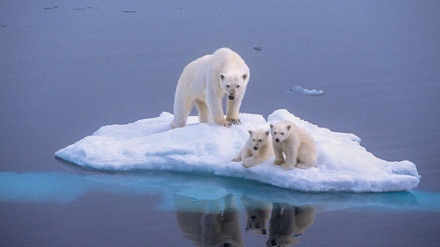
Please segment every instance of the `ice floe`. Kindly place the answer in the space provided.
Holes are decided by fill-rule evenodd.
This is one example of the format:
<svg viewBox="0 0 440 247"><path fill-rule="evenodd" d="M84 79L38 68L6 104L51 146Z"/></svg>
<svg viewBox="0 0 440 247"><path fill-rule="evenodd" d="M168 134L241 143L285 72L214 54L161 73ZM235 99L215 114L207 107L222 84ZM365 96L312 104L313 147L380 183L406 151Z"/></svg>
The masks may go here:
<svg viewBox="0 0 440 247"><path fill-rule="evenodd" d="M257 114L240 114L242 124L228 128L211 124L199 123L196 116L189 117L189 124L183 128L171 129L172 114L164 112L158 117L140 120L130 124L104 126L94 133L56 152L57 157L86 168L111 171L152 170L162 170L232 177L253 180L279 187L293 190L317 192L328 191L373 192L408 191L417 187L420 179L415 165L409 161L387 161L377 158L360 145L361 139L354 134L335 132L322 128L300 119L284 109L273 112L267 119ZM244 168L240 163L230 161L244 144L248 136L248 129L264 128L269 129L269 125L283 120L290 120L310 133L318 146L318 158L316 167L308 169L295 169L287 171L273 165L273 156L258 166L248 169Z"/></svg>

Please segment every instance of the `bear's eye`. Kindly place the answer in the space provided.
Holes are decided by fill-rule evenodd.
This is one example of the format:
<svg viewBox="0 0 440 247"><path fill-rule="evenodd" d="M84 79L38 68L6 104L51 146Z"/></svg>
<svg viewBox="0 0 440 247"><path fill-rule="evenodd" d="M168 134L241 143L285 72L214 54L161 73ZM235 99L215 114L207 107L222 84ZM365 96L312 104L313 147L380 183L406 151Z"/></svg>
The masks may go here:
<svg viewBox="0 0 440 247"><path fill-rule="evenodd" d="M262 142L262 139L257 140L260 142Z"/></svg>
<svg viewBox="0 0 440 247"><path fill-rule="evenodd" d="M224 79L224 75L222 74L220 74L220 79L223 80Z"/></svg>
<svg viewBox="0 0 440 247"><path fill-rule="evenodd" d="M282 132L281 135L284 135L284 132Z"/></svg>
<svg viewBox="0 0 440 247"><path fill-rule="evenodd" d="M274 132L275 136L277 133L278 132Z"/></svg>
<svg viewBox="0 0 440 247"><path fill-rule="evenodd" d="M231 85L226 85L227 88L231 87L229 86Z"/></svg>
<svg viewBox="0 0 440 247"><path fill-rule="evenodd" d="M238 88L241 86L239 85L235 86Z"/></svg>
<svg viewBox="0 0 440 247"><path fill-rule="evenodd" d="M247 74L243 74L242 76L243 80L246 80L247 76Z"/></svg>

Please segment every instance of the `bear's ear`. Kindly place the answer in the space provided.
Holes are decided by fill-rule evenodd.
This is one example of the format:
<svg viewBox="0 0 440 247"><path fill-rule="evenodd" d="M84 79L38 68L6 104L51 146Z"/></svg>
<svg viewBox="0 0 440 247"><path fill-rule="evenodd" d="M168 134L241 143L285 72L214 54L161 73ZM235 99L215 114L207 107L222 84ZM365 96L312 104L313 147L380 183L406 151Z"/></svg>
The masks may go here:
<svg viewBox="0 0 440 247"><path fill-rule="evenodd" d="M246 80L248 76L247 74L243 74L242 76L243 80Z"/></svg>
<svg viewBox="0 0 440 247"><path fill-rule="evenodd" d="M265 131L265 134L268 136L270 132L269 131Z"/></svg>
<svg viewBox="0 0 440 247"><path fill-rule="evenodd" d="M291 129L291 125L287 125L287 129L290 130Z"/></svg>
<svg viewBox="0 0 440 247"><path fill-rule="evenodd" d="M250 130L247 132L251 135L253 133L252 130Z"/></svg>
<svg viewBox="0 0 440 247"><path fill-rule="evenodd" d="M270 128L273 128L275 126L272 124L270 124Z"/></svg>
<svg viewBox="0 0 440 247"><path fill-rule="evenodd" d="M219 73L221 74L219 76L220 80L224 80L225 76L223 73Z"/></svg>

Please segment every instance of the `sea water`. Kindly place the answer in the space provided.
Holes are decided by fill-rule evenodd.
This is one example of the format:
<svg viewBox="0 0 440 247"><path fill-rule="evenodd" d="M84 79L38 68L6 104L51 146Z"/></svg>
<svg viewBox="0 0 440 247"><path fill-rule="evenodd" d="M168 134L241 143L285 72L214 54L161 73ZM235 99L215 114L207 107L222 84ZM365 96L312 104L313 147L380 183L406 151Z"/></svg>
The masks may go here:
<svg viewBox="0 0 440 247"><path fill-rule="evenodd" d="M240 246L263 246L283 240L286 245L329 246L436 246L439 240L439 153L440 145L438 129L440 103L438 95L440 91L439 50L440 7L438 1L419 1L415 3L396 1L302 1L269 3L191 2L117 2L84 0L67 3L51 1L5 2L0 5L0 211L0 246L207 246L219 243L230 243ZM415 190L402 193L304 193L281 189L254 182L211 176L161 172L97 173L54 159L54 152L91 134L103 125L129 123L158 116L163 111L172 112L175 85L182 69L190 61L224 46L232 48L244 58L251 70L251 79L240 111L267 116L277 109L285 109L303 119L334 131L352 133L360 137L365 148L379 158L386 160L411 160L416 166L422 180ZM298 84L307 89L321 89L325 94L319 97L308 97L287 92ZM284 232L275 226L284 223ZM257 218L263 222L256 228Z"/></svg>

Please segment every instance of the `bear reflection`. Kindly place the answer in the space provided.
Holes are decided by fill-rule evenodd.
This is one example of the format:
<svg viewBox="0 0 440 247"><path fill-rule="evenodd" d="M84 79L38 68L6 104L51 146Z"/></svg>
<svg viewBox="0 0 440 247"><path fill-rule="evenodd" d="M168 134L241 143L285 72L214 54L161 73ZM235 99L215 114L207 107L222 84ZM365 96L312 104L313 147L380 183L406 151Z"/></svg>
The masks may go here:
<svg viewBox="0 0 440 247"><path fill-rule="evenodd" d="M250 198L242 197L242 202L247 214L246 231L250 231L257 234L266 235L267 233L267 226L266 222L269 220L272 208L272 203L268 202L254 200Z"/></svg>
<svg viewBox="0 0 440 247"><path fill-rule="evenodd" d="M178 207L176 211L178 224L186 238L191 239L195 246L212 247L227 247L244 246L240 231L238 218L239 214L236 205L235 199L231 194L220 200L206 200L196 201L189 197L179 196L175 196L175 202ZM222 203L224 204L222 209Z"/></svg>
<svg viewBox="0 0 440 247"><path fill-rule="evenodd" d="M196 200L190 197L182 196L174 196L175 201L177 220L179 226L184 236L192 241L195 246L202 247L223 247L244 246L239 224L239 214L234 196L229 195L219 200ZM245 227L246 231L251 232L255 234L267 236L266 246L272 247L291 246L299 242L299 238L304 232L308 228L313 224L315 216L315 211L313 207L298 207L283 203L274 203L255 200L244 196L241 200L246 211L247 218Z"/></svg>
<svg viewBox="0 0 440 247"><path fill-rule="evenodd" d="M299 238L304 232L308 228L312 225L315 215L314 207L298 207L282 203L274 203L274 204L266 202L254 200L250 198L244 197L242 201L247 213L247 217L246 230L254 232L254 233L266 235L267 233L267 222L269 219L269 235L265 246L291 246L299 242Z"/></svg>

